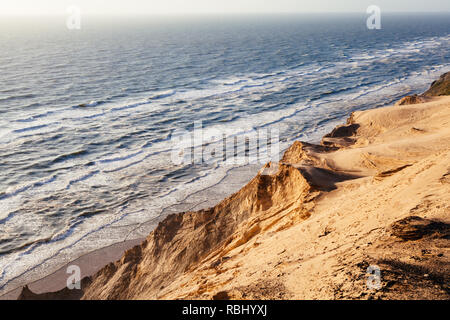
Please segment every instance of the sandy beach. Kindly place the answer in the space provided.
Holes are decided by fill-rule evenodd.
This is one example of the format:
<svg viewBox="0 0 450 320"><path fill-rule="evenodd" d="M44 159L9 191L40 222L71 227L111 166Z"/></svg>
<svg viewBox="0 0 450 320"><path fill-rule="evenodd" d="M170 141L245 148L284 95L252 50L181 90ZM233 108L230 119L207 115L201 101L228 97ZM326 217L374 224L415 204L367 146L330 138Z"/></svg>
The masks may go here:
<svg viewBox="0 0 450 320"><path fill-rule="evenodd" d="M68 275L67 270L69 266L74 265L81 267L80 268L82 278L94 275L98 271L106 264L118 260L123 255L125 251L141 243L145 239L136 239L115 244L92 252L82 256L74 260L57 270L57 271L29 284L28 287L33 293L42 294L48 292L55 292L64 289L67 284L67 279ZM0 300L16 300L19 296L22 290L22 286L1 296L0 295Z"/></svg>
<svg viewBox="0 0 450 320"><path fill-rule="evenodd" d="M345 124L337 127L316 145L297 141L285 152L280 164L270 163L242 189L210 209L169 215L143 242L139 239L96 251L73 262L83 266L82 291L75 293L64 289L66 279L65 268L30 285L20 292L19 288L0 298L44 299L111 299L449 299L450 225L450 114L449 73L438 81L423 95L405 98L396 105L352 113ZM375 287L368 286L369 270L380 270L381 277Z"/></svg>

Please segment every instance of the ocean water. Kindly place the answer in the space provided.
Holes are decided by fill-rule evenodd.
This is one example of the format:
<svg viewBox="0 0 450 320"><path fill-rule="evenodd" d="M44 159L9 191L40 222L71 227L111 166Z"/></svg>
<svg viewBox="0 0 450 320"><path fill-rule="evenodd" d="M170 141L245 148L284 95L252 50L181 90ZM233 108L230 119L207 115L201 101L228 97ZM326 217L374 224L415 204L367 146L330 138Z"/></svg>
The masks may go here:
<svg viewBox="0 0 450 320"><path fill-rule="evenodd" d="M205 207L239 189L270 157L253 162L227 163L216 157L212 161L173 162L173 133L178 131L191 132L200 125L204 131L236 134L252 131L278 133L281 151L297 139L315 142L354 111L390 104L406 94L423 92L441 73L450 70L450 14L416 15L382 15L382 30L367 30L365 14L348 15L219 16L179 18L169 17L111 18L83 17L81 30L67 30L64 18L1 19L0 27L0 293L53 270L84 253L116 242L146 236L165 213ZM221 144L220 137L207 142Z"/></svg>

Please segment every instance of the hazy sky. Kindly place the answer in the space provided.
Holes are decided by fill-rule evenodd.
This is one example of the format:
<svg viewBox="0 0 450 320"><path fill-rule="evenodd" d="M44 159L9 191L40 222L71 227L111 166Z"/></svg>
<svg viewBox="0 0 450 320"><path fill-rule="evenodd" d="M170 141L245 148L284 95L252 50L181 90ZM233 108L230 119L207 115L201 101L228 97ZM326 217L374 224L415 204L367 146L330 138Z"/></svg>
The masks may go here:
<svg viewBox="0 0 450 320"><path fill-rule="evenodd" d="M0 0L0 15L45 14L66 14L67 7L71 5L78 5L84 14L172 14L233 13L259 13L282 12L364 12L369 5L378 5L382 11L399 11L408 12L412 11L423 12L450 11L450 0L444 0Z"/></svg>

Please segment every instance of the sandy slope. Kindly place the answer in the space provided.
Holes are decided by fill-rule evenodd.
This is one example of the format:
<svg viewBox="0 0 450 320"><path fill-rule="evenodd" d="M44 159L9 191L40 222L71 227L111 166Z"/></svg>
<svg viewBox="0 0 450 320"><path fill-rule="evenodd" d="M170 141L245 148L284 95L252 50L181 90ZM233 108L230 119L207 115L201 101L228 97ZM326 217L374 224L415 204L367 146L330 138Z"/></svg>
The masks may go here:
<svg viewBox="0 0 450 320"><path fill-rule="evenodd" d="M353 113L346 124L324 137L321 146L297 142L287 150L280 165L268 164L265 171L272 168L272 175L260 174L241 190L209 210L171 215L161 222L142 245L128 251L121 260L104 268L93 277L84 281L84 299L347 299L381 298L386 299L449 299L450 181L450 97L435 97L422 104L394 106ZM368 265L377 265L381 270L381 288L376 290L366 287Z"/></svg>

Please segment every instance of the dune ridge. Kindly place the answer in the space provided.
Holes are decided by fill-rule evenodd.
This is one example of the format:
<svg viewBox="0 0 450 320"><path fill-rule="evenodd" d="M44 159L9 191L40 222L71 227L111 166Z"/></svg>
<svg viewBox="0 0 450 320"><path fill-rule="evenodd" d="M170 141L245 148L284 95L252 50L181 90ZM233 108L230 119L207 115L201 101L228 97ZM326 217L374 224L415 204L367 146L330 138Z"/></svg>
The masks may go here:
<svg viewBox="0 0 450 320"><path fill-rule="evenodd" d="M450 179L450 96L440 96L439 88L447 87L438 81L431 88L433 95L424 94L427 100L405 102L399 105L352 113L346 124L336 128L317 145L297 141L285 152L280 164L269 163L246 186L211 209L169 215L141 244L126 252L120 260L109 264L94 275L83 280L82 289L77 298L90 299L444 299L450 299L449 249ZM367 286L368 266L375 266L381 270L381 287L375 291ZM45 298L34 294L25 286L19 299ZM68 290L54 293L46 298L64 298Z"/></svg>

